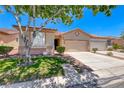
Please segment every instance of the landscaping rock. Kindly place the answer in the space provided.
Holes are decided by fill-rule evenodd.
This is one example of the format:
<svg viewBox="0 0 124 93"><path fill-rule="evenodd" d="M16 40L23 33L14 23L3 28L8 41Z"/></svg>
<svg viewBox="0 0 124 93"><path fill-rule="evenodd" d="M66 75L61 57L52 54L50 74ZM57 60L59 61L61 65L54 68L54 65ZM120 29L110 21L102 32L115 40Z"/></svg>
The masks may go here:
<svg viewBox="0 0 124 93"><path fill-rule="evenodd" d="M81 88L79 87L83 88L87 87L90 88L94 87L98 87L97 84L97 82L98 76L92 73L86 69L85 68L81 74L79 74L74 68L74 67L69 64L67 64L63 65L63 66L65 73L66 83L65 87L75 87L75 88L77 87Z"/></svg>

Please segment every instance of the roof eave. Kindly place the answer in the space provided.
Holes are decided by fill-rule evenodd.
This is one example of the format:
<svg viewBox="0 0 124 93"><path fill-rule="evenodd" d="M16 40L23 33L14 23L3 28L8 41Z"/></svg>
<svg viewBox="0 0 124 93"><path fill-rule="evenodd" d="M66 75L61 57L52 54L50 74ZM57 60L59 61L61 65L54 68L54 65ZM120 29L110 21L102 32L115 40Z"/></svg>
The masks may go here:
<svg viewBox="0 0 124 93"><path fill-rule="evenodd" d="M41 31L46 32L44 31L49 32L56 32L58 30L56 29L43 28L43 30ZM14 28L18 30L19 30L19 27L17 25L13 25ZM21 26L23 30L24 32L26 28L26 26ZM29 27L29 29L33 29L32 30L29 31L32 31L34 29L32 28L34 27ZM36 31L37 30L40 28L36 27Z"/></svg>

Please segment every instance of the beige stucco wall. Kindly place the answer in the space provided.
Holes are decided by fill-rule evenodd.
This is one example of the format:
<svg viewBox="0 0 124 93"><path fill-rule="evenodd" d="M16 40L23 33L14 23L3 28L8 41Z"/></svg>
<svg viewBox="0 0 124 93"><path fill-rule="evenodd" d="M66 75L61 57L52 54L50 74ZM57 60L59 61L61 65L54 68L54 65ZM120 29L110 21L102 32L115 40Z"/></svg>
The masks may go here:
<svg viewBox="0 0 124 93"><path fill-rule="evenodd" d="M0 43L1 41L0 45L2 45L11 46L15 48L13 49L18 49L19 43L16 39L18 38L18 34L11 35L3 34L0 33Z"/></svg>
<svg viewBox="0 0 124 93"><path fill-rule="evenodd" d="M12 41L7 43L2 44L2 45L14 47L14 49L18 49L19 43L15 40Z"/></svg>
<svg viewBox="0 0 124 93"><path fill-rule="evenodd" d="M89 40L90 39L89 36L86 35L81 32L81 31L76 30L74 31L73 31L63 35L64 40L65 39L78 40ZM77 36L75 35L78 31L79 35Z"/></svg>
<svg viewBox="0 0 124 93"><path fill-rule="evenodd" d="M74 31L68 32L68 33L63 35L61 39L61 44L66 47L65 42L67 40L89 40L91 38L80 31L76 30ZM75 34L77 31L79 34L77 37Z"/></svg>
<svg viewBox="0 0 124 93"><path fill-rule="evenodd" d="M55 33L45 33L46 35L46 46L52 46L54 49L54 45Z"/></svg>

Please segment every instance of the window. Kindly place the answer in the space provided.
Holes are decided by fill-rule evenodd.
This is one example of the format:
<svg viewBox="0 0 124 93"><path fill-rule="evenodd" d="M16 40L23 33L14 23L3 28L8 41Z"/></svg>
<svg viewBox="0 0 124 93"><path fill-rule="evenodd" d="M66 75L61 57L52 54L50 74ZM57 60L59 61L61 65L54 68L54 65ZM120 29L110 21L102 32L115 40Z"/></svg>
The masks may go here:
<svg viewBox="0 0 124 93"><path fill-rule="evenodd" d="M33 39L33 43L32 47L35 48L41 48L45 47L45 34L41 32L38 32L38 31L34 34L36 35L35 38L31 38Z"/></svg>

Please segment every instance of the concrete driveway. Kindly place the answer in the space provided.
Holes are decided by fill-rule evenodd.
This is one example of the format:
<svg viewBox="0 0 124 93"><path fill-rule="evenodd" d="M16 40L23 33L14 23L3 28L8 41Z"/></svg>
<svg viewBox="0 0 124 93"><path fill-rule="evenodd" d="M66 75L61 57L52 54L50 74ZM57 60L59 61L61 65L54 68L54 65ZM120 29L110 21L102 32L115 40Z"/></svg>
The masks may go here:
<svg viewBox="0 0 124 93"><path fill-rule="evenodd" d="M84 64L88 66L92 69L93 69L93 72L91 73L94 73L98 75L99 77L99 85L102 87L116 88L120 88L120 87L124 88L124 60L114 58L107 56L96 54L88 52L69 52L66 54L68 54L78 60Z"/></svg>
<svg viewBox="0 0 124 93"><path fill-rule="evenodd" d="M109 80L112 82L108 82L110 83L110 86L113 82L117 82L118 84L118 80L121 84L123 80L124 83L124 75L123 77L124 73L124 60L122 60L106 56L92 53L88 52L69 52L66 54L68 54L78 60L84 64L88 66L92 69L93 69L93 73L97 74L101 79L104 79L109 78ZM108 86L108 85L109 84L105 85ZM110 80L115 80L113 81ZM115 79L112 79L113 78Z"/></svg>

